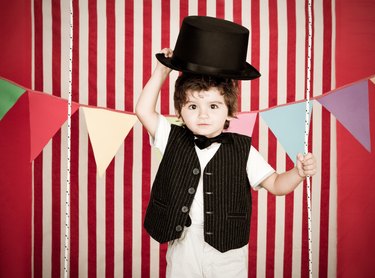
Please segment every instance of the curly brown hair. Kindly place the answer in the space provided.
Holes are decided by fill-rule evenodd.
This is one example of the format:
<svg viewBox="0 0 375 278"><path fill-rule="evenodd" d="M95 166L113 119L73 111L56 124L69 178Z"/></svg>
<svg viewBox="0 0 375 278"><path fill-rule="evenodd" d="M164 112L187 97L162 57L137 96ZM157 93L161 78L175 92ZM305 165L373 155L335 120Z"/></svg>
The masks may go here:
<svg viewBox="0 0 375 278"><path fill-rule="evenodd" d="M186 93L190 90L199 92L200 91L207 91L212 88L216 88L224 97L225 104L228 108L228 117L235 117L238 107L238 81L236 80L226 78L214 77L205 75L201 75L182 73L177 79L175 83L174 102L175 110L180 116L182 108L188 101ZM229 121L225 121L224 129L229 128Z"/></svg>

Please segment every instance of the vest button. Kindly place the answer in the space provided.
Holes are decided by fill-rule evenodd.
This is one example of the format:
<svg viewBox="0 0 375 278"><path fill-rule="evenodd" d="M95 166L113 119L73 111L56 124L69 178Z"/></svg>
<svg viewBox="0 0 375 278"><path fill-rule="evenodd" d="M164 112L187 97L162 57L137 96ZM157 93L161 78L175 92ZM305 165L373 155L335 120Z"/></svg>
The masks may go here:
<svg viewBox="0 0 375 278"><path fill-rule="evenodd" d="M201 172L200 171L198 168L194 168L193 170L193 174L196 175L197 175Z"/></svg>
<svg viewBox="0 0 375 278"><path fill-rule="evenodd" d="M185 213L189 211L188 207L187 206L183 206L181 209L182 212Z"/></svg>
<svg viewBox="0 0 375 278"><path fill-rule="evenodd" d="M195 193L195 189L192 187L188 189L188 193L190 194L194 194Z"/></svg>
<svg viewBox="0 0 375 278"><path fill-rule="evenodd" d="M176 226L175 230L178 232L181 232L182 230L183 229L181 225L177 225L179 226Z"/></svg>

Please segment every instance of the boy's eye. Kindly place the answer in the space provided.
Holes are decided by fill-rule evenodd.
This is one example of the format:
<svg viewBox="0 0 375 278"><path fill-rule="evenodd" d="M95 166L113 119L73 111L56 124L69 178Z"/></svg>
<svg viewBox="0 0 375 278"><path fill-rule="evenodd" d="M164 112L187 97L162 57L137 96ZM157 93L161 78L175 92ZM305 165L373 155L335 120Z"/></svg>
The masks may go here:
<svg viewBox="0 0 375 278"><path fill-rule="evenodd" d="M218 105L216 104L211 104L211 109L217 109L218 107Z"/></svg>
<svg viewBox="0 0 375 278"><path fill-rule="evenodd" d="M188 109L193 110L194 110L196 109L196 105L194 104L192 104L188 106Z"/></svg>

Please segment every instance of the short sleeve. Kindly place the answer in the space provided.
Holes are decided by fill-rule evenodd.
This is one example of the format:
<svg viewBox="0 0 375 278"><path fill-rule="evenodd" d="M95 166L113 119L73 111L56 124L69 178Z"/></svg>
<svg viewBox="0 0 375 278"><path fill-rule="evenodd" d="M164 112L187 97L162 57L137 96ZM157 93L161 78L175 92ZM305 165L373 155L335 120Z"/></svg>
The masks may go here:
<svg viewBox="0 0 375 278"><path fill-rule="evenodd" d="M151 135L150 138L150 145L157 148L163 154L167 145L168 140L171 129L171 125L165 117L159 114L157 128L155 133L155 137L154 139Z"/></svg>
<svg viewBox="0 0 375 278"><path fill-rule="evenodd" d="M251 147L250 150L249 157L247 163L247 173L251 187L256 190L260 188L260 183L275 172L275 171L262 156L254 147Z"/></svg>

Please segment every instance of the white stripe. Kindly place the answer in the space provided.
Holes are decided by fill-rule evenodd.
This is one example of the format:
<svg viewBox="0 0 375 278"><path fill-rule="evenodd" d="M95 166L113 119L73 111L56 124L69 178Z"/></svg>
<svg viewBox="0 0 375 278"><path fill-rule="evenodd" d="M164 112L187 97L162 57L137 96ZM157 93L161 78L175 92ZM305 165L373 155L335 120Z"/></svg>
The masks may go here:
<svg viewBox="0 0 375 278"><path fill-rule="evenodd" d="M115 157L114 182L114 277L121 277L123 274L123 265L124 227L124 190L123 186L124 168L124 144L122 144ZM123 34L125 34L125 4L124 0L119 1L115 1L115 39L116 43L115 52L115 106L117 110L124 110L125 98L124 85L125 68L124 70L125 58L125 43Z"/></svg>
<svg viewBox="0 0 375 278"><path fill-rule="evenodd" d="M180 26L180 16L179 11L180 7L179 5L179 1L170 1L170 45L173 50L176 43L179 32ZM173 114L175 113L174 108L173 96L174 92L174 88L175 82L179 74L178 71L173 70L170 74L169 79L169 91L170 95L169 100L169 114Z"/></svg>
<svg viewBox="0 0 375 278"><path fill-rule="evenodd" d="M288 29L287 21L287 7L285 1L278 1L278 5L277 9L278 13L278 62L277 60L278 65L277 84L277 92L278 98L277 105L284 104L287 102L287 83L286 85L288 68L287 67L287 58L288 54L287 49Z"/></svg>
<svg viewBox="0 0 375 278"><path fill-rule="evenodd" d="M314 69L313 74L314 88L314 96L321 95L322 91L323 55L323 48L324 40L323 35L324 31L323 20L323 5L322 0L314 1L314 36L313 40L314 46L314 59L312 62ZM319 272L320 226L321 182L321 168L319 167L317 174L312 179L312 235L312 260L313 264L312 268L313 276L318 278ZM316 157L320 159L317 160L321 162L322 152L322 110L320 105L314 105L313 118L313 152Z"/></svg>
<svg viewBox="0 0 375 278"><path fill-rule="evenodd" d="M188 14L191 15L198 15L198 0L189 0L188 5Z"/></svg>
<svg viewBox="0 0 375 278"><path fill-rule="evenodd" d="M233 2L230 0L225 0L224 9L224 17L226 20L233 21Z"/></svg>
<svg viewBox="0 0 375 278"><path fill-rule="evenodd" d="M296 94L295 99L300 100L304 99L305 85L305 12L305 5L303 1L296 1L296 57L295 94ZM294 190L293 228L292 263L292 277L301 277L301 254L300 250L302 250L302 227L303 201L303 182Z"/></svg>
<svg viewBox="0 0 375 278"><path fill-rule="evenodd" d="M78 219L79 225L79 237L78 246L79 250L78 259L79 268L78 270L79 276L84 278L88 276L88 197L88 180L88 134L84 116L82 110L79 110L79 169L78 173L79 177L79 185L78 189L79 199L79 215ZM89 52L88 39L89 35L88 26L88 0L80 0L79 5L79 30L79 104L88 104L88 56Z"/></svg>
<svg viewBox="0 0 375 278"><path fill-rule="evenodd" d="M52 140L50 140L43 150L43 182L42 186L43 202L43 215L42 219L43 231L42 243L43 247L42 256L42 273L43 277L50 277L52 270ZM42 5L43 19L43 88L44 92L51 94L52 90L52 20L51 1L43 1Z"/></svg>
<svg viewBox="0 0 375 278"><path fill-rule="evenodd" d="M125 62L125 40L124 36L125 32L125 0L116 0L115 3L115 39L116 43L115 50L115 94L116 92L115 99L115 108L118 110L124 110L125 98L124 84L125 68L124 66Z"/></svg>
<svg viewBox="0 0 375 278"><path fill-rule="evenodd" d="M263 1L260 4L260 57L260 72L263 73L259 83L260 85L260 89L259 108L263 109L268 107L268 93L269 89L268 85L269 51L269 19L268 6L267 2ZM267 240L265 231L267 230L267 190L260 190L258 194L258 210L257 251L257 277L264 277L266 272L266 240ZM266 160L268 156L268 128L264 121L260 119L259 124L259 151Z"/></svg>
<svg viewBox="0 0 375 278"><path fill-rule="evenodd" d="M161 33L162 35L161 26L161 8L153 8L152 11L152 33L151 31L152 39L152 54L151 58L152 66L152 70L155 68L157 59L156 59L154 54L161 50ZM155 278L159 277L159 243L155 241L150 238L150 278L156 277ZM154 178L155 168L153 167L154 159L153 152L151 152L151 181L150 179L151 185ZM156 7L161 7L161 0L155 0L152 4ZM160 112L160 98L159 96L156 106L157 111Z"/></svg>
<svg viewBox="0 0 375 278"><path fill-rule="evenodd" d="M141 277L141 269L142 229L142 153L141 149L142 143L142 127L139 122L134 127L133 167L133 209L132 213L133 220L132 241L132 277ZM135 34L142 34L144 30L143 25L143 3L140 1L135 1L134 4L134 61L134 78L133 76L134 84L134 95L137 95L142 90L143 74L143 37Z"/></svg>
<svg viewBox="0 0 375 278"><path fill-rule="evenodd" d="M242 25L248 29L249 29L249 40L247 54L246 61L251 64L251 6L251 1L242 0L241 7L242 7L241 11ZM251 81L242 81L241 84L241 92L242 90L241 99L241 106L239 109L242 111L250 111L251 105Z"/></svg>
<svg viewBox="0 0 375 278"><path fill-rule="evenodd" d="M330 152L330 180L329 203L329 208L328 247L328 264L327 277L337 277L337 271L336 267L337 263L337 154L336 152L337 148L336 125L336 121L335 117L331 115L330 119L331 123L331 131L330 135L331 139Z"/></svg>
<svg viewBox="0 0 375 278"><path fill-rule="evenodd" d="M124 185L123 181L124 173L124 144L122 144L115 158L114 186L114 277L121 277L123 273L123 261L124 239L123 235L124 227Z"/></svg>
<svg viewBox="0 0 375 278"><path fill-rule="evenodd" d="M61 22L60 24L61 32L61 97L68 100L70 72L69 74L70 52L70 1L62 1L60 4ZM60 273L61 277L64 277L65 249L65 241L66 219L66 207L67 175L67 154L68 156L67 147L68 147L67 140L67 122L61 127L61 161L60 174L61 186L60 191L61 198L60 203L61 217L60 221L61 225L60 250ZM68 253L70 253L70 247Z"/></svg>
<svg viewBox="0 0 375 278"><path fill-rule="evenodd" d="M80 108L79 117L79 173L79 185L78 189L79 199L79 219L78 217L79 225L79 256L78 260L79 266L79 277L88 277L88 180L88 136L87 129L84 116L82 111ZM80 93L84 93L84 91L80 91ZM81 57L86 55L80 55ZM81 76L81 69L80 74Z"/></svg>
<svg viewBox="0 0 375 278"><path fill-rule="evenodd" d="M330 135L331 139L330 152L330 188L329 213L328 256L328 268L327 277L337 277L337 268L336 270L337 262L337 156L336 152L337 148L336 123L335 118L331 115L331 133ZM331 11L332 17L332 38L331 42L332 46L331 51L332 51L331 58L331 89L336 88L336 74L335 59L336 55L335 51L336 45L335 46L336 30L336 18L335 13L336 9L335 4L335 0L332 0L331 3L332 7Z"/></svg>
<svg viewBox="0 0 375 278"><path fill-rule="evenodd" d="M296 1L296 100L300 100L304 99L305 85L305 79L306 81L305 72L305 8L304 1Z"/></svg>
<svg viewBox="0 0 375 278"><path fill-rule="evenodd" d="M215 17L216 15L216 0L208 0L206 1L207 5L206 3L207 12L207 16Z"/></svg>

